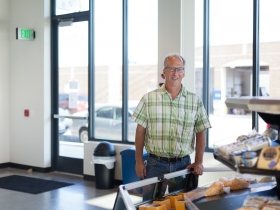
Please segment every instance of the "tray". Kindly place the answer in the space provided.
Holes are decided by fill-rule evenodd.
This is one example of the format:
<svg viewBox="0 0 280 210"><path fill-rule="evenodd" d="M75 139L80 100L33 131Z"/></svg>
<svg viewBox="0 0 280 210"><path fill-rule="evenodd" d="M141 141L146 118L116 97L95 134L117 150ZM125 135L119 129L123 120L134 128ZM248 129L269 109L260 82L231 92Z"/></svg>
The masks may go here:
<svg viewBox="0 0 280 210"><path fill-rule="evenodd" d="M228 160L219 155L218 153L214 152L213 154L215 159L219 161L234 171L238 172L242 174L249 174L262 175L273 176L280 177L280 171L272 170L260 169L255 167L251 167L237 166L234 161Z"/></svg>

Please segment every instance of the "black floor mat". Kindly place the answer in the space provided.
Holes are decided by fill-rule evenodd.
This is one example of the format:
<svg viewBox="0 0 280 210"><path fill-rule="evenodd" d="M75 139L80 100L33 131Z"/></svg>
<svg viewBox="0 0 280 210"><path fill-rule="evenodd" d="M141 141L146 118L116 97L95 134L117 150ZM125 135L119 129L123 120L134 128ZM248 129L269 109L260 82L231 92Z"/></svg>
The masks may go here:
<svg viewBox="0 0 280 210"><path fill-rule="evenodd" d="M1 177L0 180L0 188L16 191L33 194L37 194L42 193L60 188L72 185L74 184L69 183L54 181L41 179L28 177L16 175L11 175L13 176Z"/></svg>

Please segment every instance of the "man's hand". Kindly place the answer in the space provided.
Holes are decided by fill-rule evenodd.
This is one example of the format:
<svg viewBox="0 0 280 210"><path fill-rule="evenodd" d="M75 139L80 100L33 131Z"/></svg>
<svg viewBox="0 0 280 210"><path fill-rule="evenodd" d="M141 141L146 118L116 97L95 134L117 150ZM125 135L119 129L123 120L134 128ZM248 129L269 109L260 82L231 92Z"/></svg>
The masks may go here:
<svg viewBox="0 0 280 210"><path fill-rule="evenodd" d="M203 169L204 169L203 165L195 162L191 164L186 167L188 169L193 168L193 173L196 175L202 175L203 173Z"/></svg>
<svg viewBox="0 0 280 210"><path fill-rule="evenodd" d="M146 175L146 167L143 161L139 161L135 163L137 164L136 165L135 167L136 173L139 178L144 179Z"/></svg>

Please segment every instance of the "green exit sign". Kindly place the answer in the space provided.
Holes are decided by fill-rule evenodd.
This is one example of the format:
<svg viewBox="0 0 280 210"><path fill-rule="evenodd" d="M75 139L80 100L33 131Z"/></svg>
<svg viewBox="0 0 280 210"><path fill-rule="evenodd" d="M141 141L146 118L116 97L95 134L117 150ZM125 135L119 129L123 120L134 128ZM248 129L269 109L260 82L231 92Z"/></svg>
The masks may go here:
<svg viewBox="0 0 280 210"><path fill-rule="evenodd" d="M17 27L16 30L16 39L21 40L34 40L35 38L35 31L32 29L21 28Z"/></svg>

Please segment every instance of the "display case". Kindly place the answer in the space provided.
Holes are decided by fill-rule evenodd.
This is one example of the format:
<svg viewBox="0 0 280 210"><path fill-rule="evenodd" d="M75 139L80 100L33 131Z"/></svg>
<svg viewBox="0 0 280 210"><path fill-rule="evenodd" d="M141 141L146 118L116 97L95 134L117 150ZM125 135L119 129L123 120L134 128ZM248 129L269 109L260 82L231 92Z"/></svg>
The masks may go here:
<svg viewBox="0 0 280 210"><path fill-rule="evenodd" d="M113 210L136 210L140 206L146 203L150 203L154 200L160 199L166 196L175 194L179 192L184 191L186 180L187 175L191 173L191 171L187 169L167 174L163 174L162 176L147 179L122 185L119 186L119 190L116 198ZM168 191L168 189L164 189L164 183L167 182L172 184L172 180L178 177L184 177L181 187L173 191ZM143 187L146 187L150 185L153 189L153 193L148 198L144 196Z"/></svg>
<svg viewBox="0 0 280 210"><path fill-rule="evenodd" d="M214 158L228 167L221 168L204 168L204 172L218 172L231 170L245 174L250 174L272 176L276 176L277 185L275 190L275 183L268 189L263 190L262 187L258 188L253 186L250 188L239 191L235 191L228 194L225 194L214 196L207 198L205 196L199 199L193 201L194 206L193 209L236 209L242 205L245 197L248 195L253 196L276 196L276 193L280 199L280 189L278 189L280 181L280 171L264 170L253 167L247 167L237 166L235 162L224 158L214 151ZM176 177L186 177L190 172L188 169L167 174L161 176L143 180L137 182L121 185L119 187L113 210L137 210L141 204L152 201L154 199L159 199L163 196L173 195L177 193L186 191L186 185L183 183L181 190L165 192L163 183L167 180L171 181ZM237 108L249 110L257 112L266 123L280 125L280 98L258 97L241 97L239 98L227 98L226 103L229 108ZM154 185L154 192L152 198L148 200L143 199L143 193L142 188L148 185ZM279 145L279 126L278 129L278 140L274 141L272 146L276 146ZM270 187L268 183L265 183L266 187Z"/></svg>
<svg viewBox="0 0 280 210"><path fill-rule="evenodd" d="M266 97L233 97L231 98L227 98L225 102L228 108L238 108L252 111L257 112L260 117L267 123L270 124L278 125L278 139L272 142L272 147L279 146L280 140L280 102L280 98ZM253 174L258 175L275 176L277 184L277 189L278 198L280 198L280 170L272 170L260 169L255 166L251 167L239 166L235 161L227 159L222 156L216 151L214 151L214 158L230 168L234 171L236 171L242 174ZM257 151L258 155L259 155L260 151Z"/></svg>
<svg viewBox="0 0 280 210"><path fill-rule="evenodd" d="M187 181L184 184L180 185L181 187L175 191L171 191L163 193L162 188L164 187L163 184L165 180L170 181L177 177L185 177L192 172L187 169L163 175L161 176L142 180L122 185L120 185L117 194L113 209L114 210L137 210L142 205L147 203L151 203L155 200L160 200L162 196L164 197L173 195L177 195L181 193L189 192L193 195L195 195L195 199L193 196L189 198L187 209L195 210L200 209L221 209L234 210L242 206L245 197L249 195L252 196L272 196L272 197L276 195L274 188L275 186L275 182L265 183L261 183L251 184L248 188L240 190L233 191L230 193L226 193L208 197L205 197L203 192L210 186L207 183L205 186L197 187L189 185ZM224 167L205 167L203 172L211 173L228 172L232 170L230 168ZM149 185L154 185L154 194L150 199L146 200L143 193L142 188Z"/></svg>

